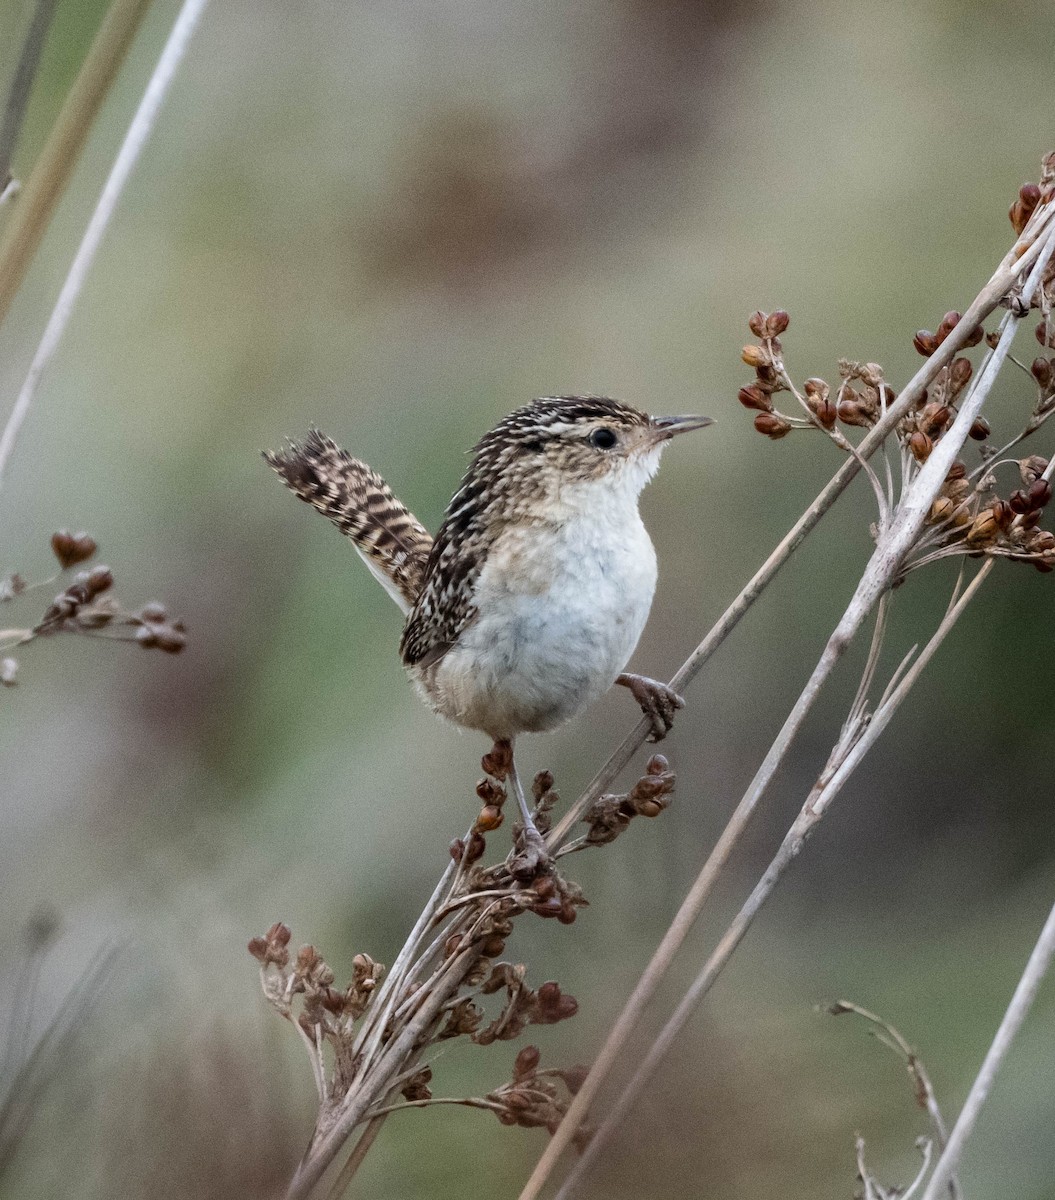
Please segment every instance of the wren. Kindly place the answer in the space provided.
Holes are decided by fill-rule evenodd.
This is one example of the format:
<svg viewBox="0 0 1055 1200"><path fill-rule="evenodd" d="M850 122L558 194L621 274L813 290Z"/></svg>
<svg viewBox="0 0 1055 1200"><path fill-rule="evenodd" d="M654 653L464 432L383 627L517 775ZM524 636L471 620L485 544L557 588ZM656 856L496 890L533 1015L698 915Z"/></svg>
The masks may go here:
<svg viewBox="0 0 1055 1200"><path fill-rule="evenodd" d="M636 646L650 611L657 578L656 554L638 510L639 495L658 468L662 450L675 435L711 424L710 418L694 416L654 417L613 399L589 396L543 397L514 411L482 438L434 540L378 474L317 431L265 458L291 489L343 531L406 616L400 647L401 659L426 702L444 718L509 745L510 775L523 822L525 841L545 858L511 754L517 734L552 730L576 715L616 683L628 687L652 724L652 740L665 737L683 700L664 684L622 671Z"/></svg>

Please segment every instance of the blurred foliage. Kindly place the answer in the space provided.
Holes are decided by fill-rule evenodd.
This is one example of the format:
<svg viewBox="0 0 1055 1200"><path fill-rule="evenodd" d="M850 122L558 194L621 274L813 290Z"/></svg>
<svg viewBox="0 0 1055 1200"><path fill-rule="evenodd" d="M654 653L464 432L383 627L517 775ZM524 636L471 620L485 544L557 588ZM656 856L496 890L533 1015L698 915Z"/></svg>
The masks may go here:
<svg viewBox="0 0 1055 1200"><path fill-rule="evenodd" d="M315 422L378 468L425 523L435 527L475 438L531 395L581 390L613 394L654 411L709 411L718 427L673 449L643 504L662 566L653 619L634 661L655 676L670 673L829 476L834 456L810 438L764 441L736 403L748 313L780 304L793 314L785 346L797 374L830 374L839 356L881 361L894 382L915 369L912 331L969 302L1009 243L1006 207L1052 142L1050 120L1034 89L1048 75L1055 20L1047 5L963 3L699 3L683 0L289 4L227 0L209 12L25 430L3 490L4 569L44 574L53 529L87 527L136 599L157 593L187 620L191 646L178 660L74 640L30 647L1 725L0 974L14 977L23 922L42 900L62 912L66 933L45 964L41 1026L103 938L124 940L122 966L42 1104L0 1189L2 1197L263 1196L287 1172L311 1126L311 1090L292 1035L265 1010L244 941L279 917L345 967L358 949L388 960L471 815L480 744L436 723L405 684L396 655L399 615L338 536L283 492L257 453ZM910 1177L920 1121L899 1066L857 1028L814 1016L813 1004L841 994L880 1012L920 1048L948 1113L961 1101L1052 897L1046 766L1053 752L1051 582L1009 566L987 586L744 948L593 1185L590 1196L849 1197L857 1128L884 1178ZM547 1061L588 1059L808 671L869 550L870 498L861 486L827 520L702 676L668 745L681 781L674 809L580 873L592 905L572 928L528 927L509 950L580 997L580 1017L545 1035ZM512 1196L545 1136L501 1128L482 1113L447 1109L393 1118L362 1170L362 1194L410 1198ZM162 0L152 10L0 341L0 387L13 399L95 195L177 7ZM1009 1062L967 1158L970 1196L1048 1197L1055 1168L1048 1055L1055 1014L1046 994ZM856 681L848 664L809 726L705 924L712 933L771 851L822 759ZM15 167L30 166L105 6L62 2ZM528 743L531 770L548 765L571 796L634 713L615 695L566 730ZM894 604L893 647L910 645L943 607L952 576L942 569L911 580ZM436 1093L480 1092L508 1076L508 1054L468 1050L443 1060ZM0 79L9 78L30 4L0 5ZM994 412L1012 432L1030 400L1008 383ZM680 969L686 979L704 944L699 934Z"/></svg>

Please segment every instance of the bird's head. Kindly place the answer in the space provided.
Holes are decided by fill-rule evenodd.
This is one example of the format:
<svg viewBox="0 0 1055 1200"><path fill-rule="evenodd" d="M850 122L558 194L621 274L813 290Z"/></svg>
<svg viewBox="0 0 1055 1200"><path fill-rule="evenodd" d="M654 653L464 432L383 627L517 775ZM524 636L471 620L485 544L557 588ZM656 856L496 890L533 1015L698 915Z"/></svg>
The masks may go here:
<svg viewBox="0 0 1055 1200"><path fill-rule="evenodd" d="M481 440L474 452L474 468L477 473L494 473L516 481L518 490L529 493L565 493L570 486L610 480L612 485L638 494L658 468L661 451L674 436L712 424L711 418L696 416L655 417L611 398L588 396L542 397L512 412Z"/></svg>

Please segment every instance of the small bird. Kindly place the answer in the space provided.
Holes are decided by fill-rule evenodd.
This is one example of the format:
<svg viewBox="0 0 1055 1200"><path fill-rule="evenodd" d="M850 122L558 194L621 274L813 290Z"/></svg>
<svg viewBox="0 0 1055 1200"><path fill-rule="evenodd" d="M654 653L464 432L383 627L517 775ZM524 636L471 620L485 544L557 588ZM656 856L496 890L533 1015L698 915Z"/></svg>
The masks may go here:
<svg viewBox="0 0 1055 1200"><path fill-rule="evenodd" d="M683 700L665 684L623 671L647 620L657 580L656 553L637 509L640 493L658 469L661 451L675 435L713 423L701 416L654 417L613 399L590 396L543 397L514 411L482 438L434 540L377 473L316 430L284 450L263 455L289 488L333 522L351 540L368 567L407 616L399 648L402 660L423 698L437 712L461 727L484 732L498 744L508 744L509 773L520 810L526 842L545 858L511 754L518 734L552 730L576 715L616 683L628 687L651 722L653 741L666 735Z"/></svg>

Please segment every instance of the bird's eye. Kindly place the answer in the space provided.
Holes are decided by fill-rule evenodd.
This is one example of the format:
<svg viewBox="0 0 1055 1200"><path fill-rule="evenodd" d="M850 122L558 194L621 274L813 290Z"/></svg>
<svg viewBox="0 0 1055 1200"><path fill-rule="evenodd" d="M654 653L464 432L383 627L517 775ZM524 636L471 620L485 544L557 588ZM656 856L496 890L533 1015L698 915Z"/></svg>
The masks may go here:
<svg viewBox="0 0 1055 1200"><path fill-rule="evenodd" d="M601 450L610 450L617 444L618 438L616 434L611 428L605 427L600 427L591 432L588 439L590 444L594 447Z"/></svg>

